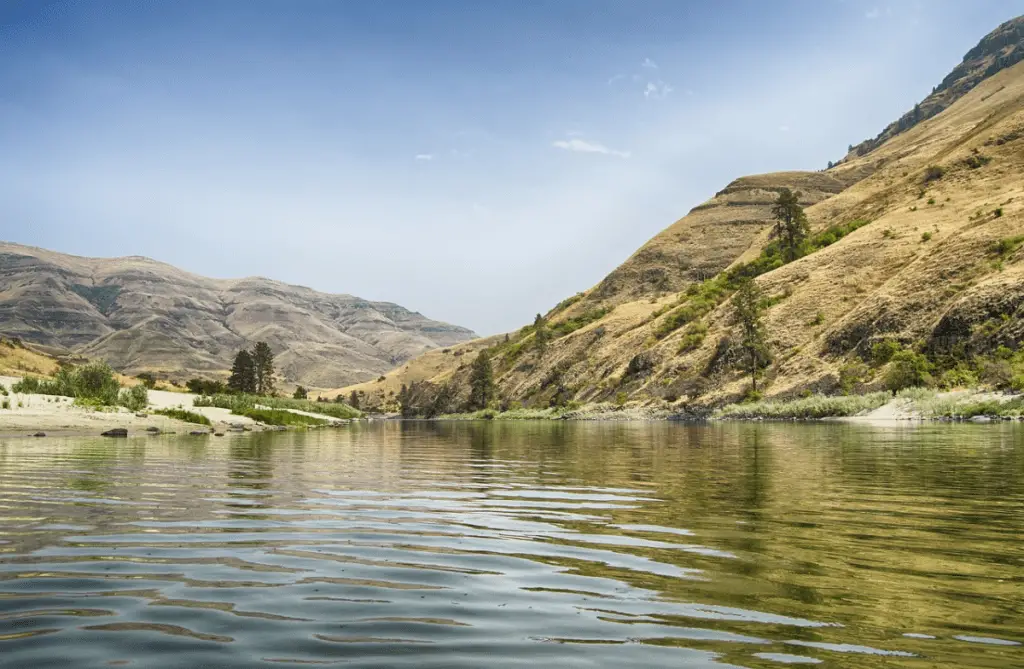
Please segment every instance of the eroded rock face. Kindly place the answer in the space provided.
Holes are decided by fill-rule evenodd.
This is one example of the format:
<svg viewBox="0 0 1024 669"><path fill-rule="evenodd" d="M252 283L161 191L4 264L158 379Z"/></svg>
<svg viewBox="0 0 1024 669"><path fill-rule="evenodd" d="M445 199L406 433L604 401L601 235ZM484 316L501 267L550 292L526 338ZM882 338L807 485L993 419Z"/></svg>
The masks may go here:
<svg viewBox="0 0 1024 669"><path fill-rule="evenodd" d="M425 351L462 342L475 336L470 330L429 319L395 304L369 301L354 296L327 294L262 278L215 280L191 274L143 257L108 259L81 258L14 244L0 243L0 330L2 334L107 360L114 368L129 374L155 370L180 377L227 371L237 350L258 340L267 341L277 355L277 367L287 380L315 387L333 387L370 379Z"/></svg>

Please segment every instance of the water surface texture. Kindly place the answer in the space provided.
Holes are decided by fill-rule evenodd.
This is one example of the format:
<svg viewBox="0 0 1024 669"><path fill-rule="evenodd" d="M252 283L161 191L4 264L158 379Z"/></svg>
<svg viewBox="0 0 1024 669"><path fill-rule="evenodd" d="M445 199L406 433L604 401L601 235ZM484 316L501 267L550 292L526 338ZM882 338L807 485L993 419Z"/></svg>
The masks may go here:
<svg viewBox="0 0 1024 669"><path fill-rule="evenodd" d="M849 425L730 424L726 425L514 423L386 423L327 431L112 440L89 438L0 440L0 666L7 667L606 667L784 667L800 663L831 667L1024 667L1024 430L1014 426L923 426L883 429Z"/></svg>

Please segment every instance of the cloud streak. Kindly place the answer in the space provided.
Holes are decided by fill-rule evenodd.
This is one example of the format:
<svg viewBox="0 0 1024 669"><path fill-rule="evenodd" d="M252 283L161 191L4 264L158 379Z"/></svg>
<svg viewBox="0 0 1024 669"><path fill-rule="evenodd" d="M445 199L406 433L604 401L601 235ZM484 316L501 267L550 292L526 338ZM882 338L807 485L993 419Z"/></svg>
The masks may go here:
<svg viewBox="0 0 1024 669"><path fill-rule="evenodd" d="M417 161L424 162L428 162L433 160L434 158L433 154L422 153L420 154L416 154L414 158Z"/></svg>
<svg viewBox="0 0 1024 669"><path fill-rule="evenodd" d="M612 149L600 143L576 138L566 140L560 140L553 142L552 146L564 150L583 153L593 153L614 156L622 158L629 158L631 154L627 151Z"/></svg>

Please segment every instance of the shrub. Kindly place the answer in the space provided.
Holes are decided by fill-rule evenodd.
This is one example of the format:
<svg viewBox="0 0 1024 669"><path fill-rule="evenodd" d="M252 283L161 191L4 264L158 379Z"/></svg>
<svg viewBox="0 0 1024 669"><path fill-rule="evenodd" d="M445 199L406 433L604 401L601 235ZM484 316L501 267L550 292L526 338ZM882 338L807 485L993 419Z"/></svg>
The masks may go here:
<svg viewBox="0 0 1024 669"><path fill-rule="evenodd" d="M925 168L922 178L923 183L928 183L940 179L944 176L945 170L939 166L933 165Z"/></svg>
<svg viewBox="0 0 1024 669"><path fill-rule="evenodd" d="M931 385L932 380L931 373L933 366L925 355L904 349L895 353L892 357L885 375L885 387L894 392L907 388Z"/></svg>
<svg viewBox="0 0 1024 669"><path fill-rule="evenodd" d="M615 399L615 405L620 409L624 407L628 399L627 392L621 391L616 394Z"/></svg>
<svg viewBox="0 0 1024 669"><path fill-rule="evenodd" d="M961 162L970 169L977 169L986 165L991 161L991 157L978 153L970 155Z"/></svg>
<svg viewBox="0 0 1024 669"><path fill-rule="evenodd" d="M856 360L841 366L839 374L839 383L841 391L845 395L851 394L859 384L863 383L870 376L870 371L866 364L858 360Z"/></svg>
<svg viewBox="0 0 1024 669"><path fill-rule="evenodd" d="M958 363L956 367L943 371L938 380L938 386L945 389L962 388L967 388L977 386L979 379L976 371L972 369L966 363Z"/></svg>
<svg viewBox="0 0 1024 669"><path fill-rule="evenodd" d="M993 211L993 213L994 217L998 218L1002 216L1003 215L1003 211L1001 207L997 208Z"/></svg>
<svg viewBox="0 0 1024 669"><path fill-rule="evenodd" d="M930 198L927 200L927 204L930 205L934 205L936 202L934 198Z"/></svg>
<svg viewBox="0 0 1024 669"><path fill-rule="evenodd" d="M78 367L62 366L51 380L34 377L26 377L12 386L12 391L20 393L31 393L73 397L77 399L87 400L92 404L111 406L118 404L120 385L114 376L113 370L104 362L94 362Z"/></svg>
<svg viewBox="0 0 1024 669"><path fill-rule="evenodd" d="M303 400L308 399L308 392L306 388L300 385L301 386L297 386L293 394L293 399L299 400Z"/></svg>
<svg viewBox="0 0 1024 669"><path fill-rule="evenodd" d="M1001 257L1006 257L1013 253L1024 244L1024 235L1017 236L1001 239L992 244L992 252Z"/></svg>
<svg viewBox="0 0 1024 669"><path fill-rule="evenodd" d="M932 233L930 232L924 232L921 236L921 241L923 242L927 242L931 240L932 238Z"/></svg>
<svg viewBox="0 0 1024 669"><path fill-rule="evenodd" d="M278 409L290 409L325 415L340 419L349 419L361 416L361 412L342 402L333 402L327 403L308 400L298 400L291 398L282 398L266 397L242 394L232 395L223 394L211 396L202 396L195 399L194 405L198 407L209 406L230 409L233 413L245 416L244 412L254 408L258 405Z"/></svg>
<svg viewBox="0 0 1024 669"><path fill-rule="evenodd" d="M136 378L145 388L149 389L153 389L156 385L156 381L155 376L149 373L145 372L137 375Z"/></svg>
<svg viewBox="0 0 1024 669"><path fill-rule="evenodd" d="M881 366L888 363L896 353L902 349L901 345L897 341L888 339L880 342L876 342L872 347L871 352L871 361L876 366Z"/></svg>
<svg viewBox="0 0 1024 669"><path fill-rule="evenodd" d="M187 422L209 426L211 422L207 417L201 414L180 408L167 408L165 409L156 409L153 413L166 416L175 419Z"/></svg>
<svg viewBox="0 0 1024 669"><path fill-rule="evenodd" d="M148 404L148 392L145 385L140 384L119 392L118 403L132 411L140 411L146 408Z"/></svg>
<svg viewBox="0 0 1024 669"><path fill-rule="evenodd" d="M4 385L0 384L0 396L8 396L8 391Z"/></svg>
<svg viewBox="0 0 1024 669"><path fill-rule="evenodd" d="M228 390L224 382L208 380L197 378L191 378L186 383L186 388L192 393L200 395L210 395L223 394Z"/></svg>
<svg viewBox="0 0 1024 669"><path fill-rule="evenodd" d="M10 409L10 400L5 397L0 403L0 407L1 405L3 409Z"/></svg>

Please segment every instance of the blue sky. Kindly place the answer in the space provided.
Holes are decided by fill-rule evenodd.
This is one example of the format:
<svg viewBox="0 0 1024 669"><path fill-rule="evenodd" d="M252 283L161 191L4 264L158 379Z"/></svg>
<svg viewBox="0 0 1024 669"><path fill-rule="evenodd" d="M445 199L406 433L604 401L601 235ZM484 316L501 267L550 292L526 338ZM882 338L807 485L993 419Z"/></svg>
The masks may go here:
<svg viewBox="0 0 1024 669"><path fill-rule="evenodd" d="M290 0L76 1L0 0L0 238L80 255L146 255L207 276L260 276L392 302L488 334L517 328L565 297L593 285L652 236L740 175L784 169L817 169L879 130L925 96L979 39L1002 22L1024 12L1024 0L846 0L685 2L681 0L362 1Z"/></svg>

